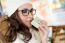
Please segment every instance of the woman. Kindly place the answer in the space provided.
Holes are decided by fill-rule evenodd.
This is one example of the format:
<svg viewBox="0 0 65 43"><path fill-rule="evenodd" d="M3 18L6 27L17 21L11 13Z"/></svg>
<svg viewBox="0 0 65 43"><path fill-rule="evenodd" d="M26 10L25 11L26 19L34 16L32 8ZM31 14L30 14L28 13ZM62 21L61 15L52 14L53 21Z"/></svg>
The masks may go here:
<svg viewBox="0 0 65 43"><path fill-rule="evenodd" d="M4 20L1 20L1 24L0 26L2 31L1 32L3 36L2 37L4 37L3 41L5 39L5 41L1 43L48 43L48 40L47 39L48 39L48 29L47 29L47 23L45 21L41 21L40 25L38 29L33 26L32 26L31 22L32 22L35 13L34 12L36 11L35 9L32 8L32 4L28 2L28 3L25 3L16 9L16 11L15 10L13 14L12 13L10 17L4 17L5 19ZM4 25L5 28L3 28L4 30L2 30L2 26ZM4 24L5 23L5 24ZM6 29L5 29L6 28ZM4 31L4 32L3 32Z"/></svg>

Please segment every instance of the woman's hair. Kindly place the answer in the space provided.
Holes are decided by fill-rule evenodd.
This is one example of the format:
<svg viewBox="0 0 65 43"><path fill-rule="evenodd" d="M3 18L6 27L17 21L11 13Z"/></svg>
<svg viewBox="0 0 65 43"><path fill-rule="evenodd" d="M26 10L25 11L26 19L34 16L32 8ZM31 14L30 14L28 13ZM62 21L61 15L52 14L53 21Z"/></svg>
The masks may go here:
<svg viewBox="0 0 65 43"><path fill-rule="evenodd" d="M19 33L23 35L24 37L23 41L26 42L27 42L32 38L32 34L31 34L29 29L24 23L20 23L20 21L18 20L20 20L18 16L17 17L18 13L18 10L16 10L12 15L12 16L7 19L9 21L10 25L10 26L6 34L4 35L7 37L4 37L8 40L7 41L11 42L15 41L17 37L17 33ZM39 30L37 29L33 29L37 31ZM34 26L31 27L36 28Z"/></svg>

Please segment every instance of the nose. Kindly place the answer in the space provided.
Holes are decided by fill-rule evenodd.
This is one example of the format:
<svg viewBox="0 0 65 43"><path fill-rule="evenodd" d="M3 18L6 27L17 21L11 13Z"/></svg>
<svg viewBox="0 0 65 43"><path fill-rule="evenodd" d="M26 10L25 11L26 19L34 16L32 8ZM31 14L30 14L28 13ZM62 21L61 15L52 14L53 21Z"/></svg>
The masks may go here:
<svg viewBox="0 0 65 43"><path fill-rule="evenodd" d="M30 13L29 12L28 18L33 19L33 15Z"/></svg>
<svg viewBox="0 0 65 43"><path fill-rule="evenodd" d="M33 18L33 16L30 12L28 16L29 18Z"/></svg>

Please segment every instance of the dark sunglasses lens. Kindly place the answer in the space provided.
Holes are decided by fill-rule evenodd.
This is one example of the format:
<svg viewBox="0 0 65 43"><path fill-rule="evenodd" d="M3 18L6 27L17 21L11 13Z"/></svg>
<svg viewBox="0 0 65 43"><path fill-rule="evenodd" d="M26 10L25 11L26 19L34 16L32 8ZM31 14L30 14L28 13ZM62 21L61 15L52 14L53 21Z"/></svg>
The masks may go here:
<svg viewBox="0 0 65 43"><path fill-rule="evenodd" d="M31 10L26 9L22 10L22 14L26 16L30 14L29 13L33 14L33 16L36 12L36 10L32 8Z"/></svg>
<svg viewBox="0 0 65 43"><path fill-rule="evenodd" d="M23 10L22 9L22 13L27 13L27 9Z"/></svg>

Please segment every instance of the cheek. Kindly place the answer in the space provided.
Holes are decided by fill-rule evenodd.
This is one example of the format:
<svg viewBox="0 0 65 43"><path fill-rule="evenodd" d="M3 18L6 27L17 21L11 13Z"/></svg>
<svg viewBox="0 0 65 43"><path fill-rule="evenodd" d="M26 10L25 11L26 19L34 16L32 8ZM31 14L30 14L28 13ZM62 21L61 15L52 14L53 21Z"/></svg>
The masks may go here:
<svg viewBox="0 0 65 43"><path fill-rule="evenodd" d="M27 18L28 17L24 17L20 12L18 15L20 20L23 22L25 22Z"/></svg>

